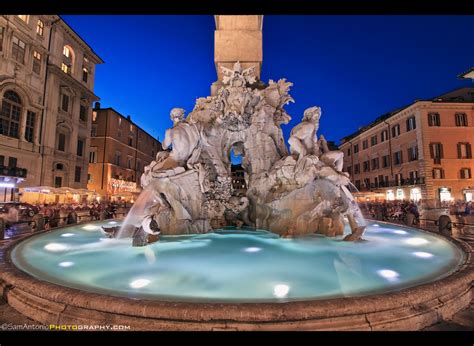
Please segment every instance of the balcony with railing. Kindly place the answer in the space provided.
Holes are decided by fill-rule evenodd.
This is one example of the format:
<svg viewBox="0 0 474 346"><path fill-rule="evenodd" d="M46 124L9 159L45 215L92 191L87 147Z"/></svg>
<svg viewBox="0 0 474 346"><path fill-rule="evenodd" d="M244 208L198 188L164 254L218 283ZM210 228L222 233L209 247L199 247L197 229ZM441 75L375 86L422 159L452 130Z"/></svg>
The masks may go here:
<svg viewBox="0 0 474 346"><path fill-rule="evenodd" d="M25 178L26 178L27 174L27 169L23 168L13 167L4 166L0 166L0 176L8 177Z"/></svg>
<svg viewBox="0 0 474 346"><path fill-rule="evenodd" d="M424 177L421 177L417 178L412 178L402 179L398 181L394 180L395 181L388 181L386 182L384 181L376 183L378 184L372 183L368 186L366 184L362 184L361 188L358 190L363 191L370 191L374 189L383 188L394 187L407 186L420 185L424 185L425 183L425 179Z"/></svg>

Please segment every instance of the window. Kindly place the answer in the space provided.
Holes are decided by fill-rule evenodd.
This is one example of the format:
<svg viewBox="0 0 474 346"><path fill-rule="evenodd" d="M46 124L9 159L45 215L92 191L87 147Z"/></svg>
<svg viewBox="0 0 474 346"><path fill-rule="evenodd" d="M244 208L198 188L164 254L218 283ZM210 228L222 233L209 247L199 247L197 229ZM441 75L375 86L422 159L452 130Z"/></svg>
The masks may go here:
<svg viewBox="0 0 474 346"><path fill-rule="evenodd" d="M4 28L2 27L0 27L0 51L4 50L3 49L3 44L4 32Z"/></svg>
<svg viewBox="0 0 474 346"><path fill-rule="evenodd" d="M80 120L86 122L87 120L87 108L86 106L81 104L80 107L80 112L79 116Z"/></svg>
<svg viewBox="0 0 474 346"><path fill-rule="evenodd" d="M349 175L352 175L352 167L350 166L347 167L347 173L348 171Z"/></svg>
<svg viewBox="0 0 474 346"><path fill-rule="evenodd" d="M401 125L397 124L392 127L392 137L396 137L400 135L400 126Z"/></svg>
<svg viewBox="0 0 474 346"><path fill-rule="evenodd" d="M374 180L374 185L375 187L379 187L378 178L379 177L375 177Z"/></svg>
<svg viewBox="0 0 474 346"><path fill-rule="evenodd" d="M408 148L408 160L409 162L414 161L418 159L418 150L417 146L413 146L413 147Z"/></svg>
<svg viewBox="0 0 474 346"><path fill-rule="evenodd" d="M409 174L411 183L414 184L415 184L418 178L418 171L410 171Z"/></svg>
<svg viewBox="0 0 474 346"><path fill-rule="evenodd" d="M428 114L428 125L431 126L440 126L440 117L439 113L435 113L433 112Z"/></svg>
<svg viewBox="0 0 474 346"><path fill-rule="evenodd" d="M127 164L127 168L130 169L132 168L132 158L128 157Z"/></svg>
<svg viewBox="0 0 474 346"><path fill-rule="evenodd" d="M403 175L400 173L396 174L395 175L395 181L396 185L401 185L403 181Z"/></svg>
<svg viewBox="0 0 474 346"><path fill-rule="evenodd" d="M0 155L0 166L4 166L5 160L5 156L4 155Z"/></svg>
<svg viewBox="0 0 474 346"><path fill-rule="evenodd" d="M91 128L91 137L96 137L97 135L97 126L95 125L94 124Z"/></svg>
<svg viewBox="0 0 474 346"><path fill-rule="evenodd" d="M33 63L32 68L33 72L39 75L40 74L41 66L41 55L39 52L35 51L33 53Z"/></svg>
<svg viewBox="0 0 474 346"><path fill-rule="evenodd" d="M368 140L364 140L363 143L363 150L367 149L368 147Z"/></svg>
<svg viewBox="0 0 474 346"><path fill-rule="evenodd" d="M18 15L18 18L25 22L26 23L30 22L29 21L29 15Z"/></svg>
<svg viewBox="0 0 474 346"><path fill-rule="evenodd" d="M139 160L137 160L137 169L136 167L137 171L141 171L142 167L141 169L141 161Z"/></svg>
<svg viewBox="0 0 474 346"><path fill-rule="evenodd" d="M376 136L372 136L371 139L371 146L373 146L377 144L377 136L375 135Z"/></svg>
<svg viewBox="0 0 474 346"><path fill-rule="evenodd" d="M88 72L87 68L83 67L83 77L82 75L83 82L87 83L88 79Z"/></svg>
<svg viewBox="0 0 474 346"><path fill-rule="evenodd" d="M387 140L388 140L388 132L389 131L385 130L381 132L381 142L383 142Z"/></svg>
<svg viewBox="0 0 474 346"><path fill-rule="evenodd" d="M77 153L76 151L77 156L78 156L82 157L83 156L84 144L84 140L82 139L78 139L77 146Z"/></svg>
<svg viewBox="0 0 474 346"><path fill-rule="evenodd" d="M379 175L378 177L379 185L380 187L384 187L385 186L384 183L384 179L383 175Z"/></svg>
<svg viewBox="0 0 474 346"><path fill-rule="evenodd" d="M347 153L348 156L351 156L351 148L348 148ZM154 142L153 145L154 147Z"/></svg>
<svg viewBox="0 0 474 346"><path fill-rule="evenodd" d="M366 188L370 188L370 178L365 178L364 181L364 185Z"/></svg>
<svg viewBox="0 0 474 346"><path fill-rule="evenodd" d="M121 138L122 134L122 132L123 131L119 130L118 131L117 137L120 138Z"/></svg>
<svg viewBox="0 0 474 346"><path fill-rule="evenodd" d="M151 155L154 159L155 155L155 151L153 149Z"/></svg>
<svg viewBox="0 0 474 346"><path fill-rule="evenodd" d="M461 180L462 179L471 179L471 169L469 168L461 168L460 173Z"/></svg>
<svg viewBox="0 0 474 346"><path fill-rule="evenodd" d="M71 58L71 51L69 47L68 46L64 46L63 49L63 55L67 58Z"/></svg>
<svg viewBox="0 0 474 346"><path fill-rule="evenodd" d="M115 164L118 166L120 166L121 157L121 153L120 152L116 152L115 155Z"/></svg>
<svg viewBox="0 0 474 346"><path fill-rule="evenodd" d="M43 36L44 32L44 25L43 21L39 20L38 20L36 29L36 33L40 36Z"/></svg>
<svg viewBox="0 0 474 346"><path fill-rule="evenodd" d="M97 159L96 151L97 149L93 148L95 149L91 149L91 151L89 153L89 163L97 163L96 159Z"/></svg>
<svg viewBox="0 0 474 346"><path fill-rule="evenodd" d="M82 171L81 167L77 166L76 165L75 170L74 181L76 182L80 182L81 180L81 171Z"/></svg>
<svg viewBox="0 0 474 346"><path fill-rule="evenodd" d="M61 68L62 71L67 74L70 72L69 66L64 63L62 63Z"/></svg>
<svg viewBox="0 0 474 346"><path fill-rule="evenodd" d="M121 125L122 121L121 117L118 117L118 122L119 128Z"/></svg>
<svg viewBox="0 0 474 346"><path fill-rule="evenodd" d="M61 163L57 163L56 165L56 169L59 170L63 170L64 169L64 165Z"/></svg>
<svg viewBox="0 0 474 346"><path fill-rule="evenodd" d="M130 135L130 137L128 137L128 144L129 146L133 146L133 139Z"/></svg>
<svg viewBox="0 0 474 346"><path fill-rule="evenodd" d="M22 103L20 98L18 94L10 90L5 92L3 98L2 103L2 107L0 115L0 134L11 137L15 138L19 138L19 127L20 117L22 110Z"/></svg>
<svg viewBox="0 0 474 346"><path fill-rule="evenodd" d="M19 39L17 37L13 36L12 43L12 58L18 62L22 64L24 64L25 50L25 43Z"/></svg>
<svg viewBox="0 0 474 346"><path fill-rule="evenodd" d="M58 138L58 143L57 150L64 152L65 151L66 135L63 133L59 133Z"/></svg>
<svg viewBox="0 0 474 346"><path fill-rule="evenodd" d="M430 143L430 154L431 158L435 159L439 159L443 158L443 145L440 143Z"/></svg>
<svg viewBox="0 0 474 346"><path fill-rule="evenodd" d="M88 178L88 183L92 183L92 178L91 174L88 174L87 180Z"/></svg>
<svg viewBox="0 0 474 346"><path fill-rule="evenodd" d="M440 168L434 168L433 171L433 178L436 179L443 179L444 177L444 170Z"/></svg>
<svg viewBox="0 0 474 346"><path fill-rule="evenodd" d="M456 112L455 117L456 126L461 126L465 127L468 126L467 117L468 116L464 113L457 113Z"/></svg>
<svg viewBox="0 0 474 346"><path fill-rule="evenodd" d="M92 120L94 123L97 119L97 112L95 111L93 111L92 115L93 115Z"/></svg>
<svg viewBox="0 0 474 346"><path fill-rule="evenodd" d="M130 132L133 132L133 125L130 124Z"/></svg>
<svg viewBox="0 0 474 346"><path fill-rule="evenodd" d="M363 164L363 171L366 172L370 171L369 161L367 160L368 161L364 161Z"/></svg>
<svg viewBox="0 0 474 346"><path fill-rule="evenodd" d="M360 174L360 164L355 164L354 167L354 174Z"/></svg>
<svg viewBox="0 0 474 346"><path fill-rule="evenodd" d="M471 145L468 143L458 143L457 146L458 158L463 159L468 159L472 158L472 156Z"/></svg>
<svg viewBox="0 0 474 346"><path fill-rule="evenodd" d="M25 130L25 140L29 142L33 143L34 133L35 123L36 115L35 113L31 111L27 111L26 125Z"/></svg>
<svg viewBox="0 0 474 346"><path fill-rule="evenodd" d="M15 157L9 157L8 167L12 168L16 168L17 166L17 158Z"/></svg>
<svg viewBox="0 0 474 346"><path fill-rule="evenodd" d="M389 166L390 164L390 156L388 155L386 155L382 157L382 167L385 168Z"/></svg>
<svg viewBox="0 0 474 346"><path fill-rule="evenodd" d="M371 160L371 169L374 170L379 169L379 158L375 158Z"/></svg>
<svg viewBox="0 0 474 346"><path fill-rule="evenodd" d="M359 152L359 144L355 144L357 145L354 145L354 154Z"/></svg>
<svg viewBox="0 0 474 346"><path fill-rule="evenodd" d="M399 151L394 153L394 165L401 165L403 161L402 155L402 151Z"/></svg>
<svg viewBox="0 0 474 346"><path fill-rule="evenodd" d="M66 94L62 94L61 107L62 110L66 112L70 111L69 110L69 96Z"/></svg>
<svg viewBox="0 0 474 346"><path fill-rule="evenodd" d="M416 121L414 116L410 116L406 121L406 126L407 132L412 130L416 129Z"/></svg>
<svg viewBox="0 0 474 346"><path fill-rule="evenodd" d="M55 177L55 188L57 188L61 187L62 183L62 177Z"/></svg>
<svg viewBox="0 0 474 346"><path fill-rule="evenodd" d="M359 191L361 188L361 181L360 180L356 180L355 182L355 186Z"/></svg>

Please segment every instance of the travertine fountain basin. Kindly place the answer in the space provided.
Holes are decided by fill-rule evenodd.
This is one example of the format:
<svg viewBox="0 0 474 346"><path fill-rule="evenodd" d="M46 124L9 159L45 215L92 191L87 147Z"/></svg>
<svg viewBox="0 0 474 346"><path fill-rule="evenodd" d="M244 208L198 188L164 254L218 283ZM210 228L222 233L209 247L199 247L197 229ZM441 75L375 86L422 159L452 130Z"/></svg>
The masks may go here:
<svg viewBox="0 0 474 346"><path fill-rule="evenodd" d="M163 236L160 241L145 247L131 247L131 238L111 239L104 236L100 226L119 225L121 221L104 221L68 227L32 236L8 248L0 277L8 303L21 312L42 323L125 324L135 329L158 330L205 330L220 329L241 330L340 329L344 330L419 329L455 312L471 300L472 271L468 245L455 243L437 235L401 226L382 223L369 223L362 242L342 242L343 236L332 238L315 235L293 238L284 238L263 230L227 228L204 234ZM344 233L350 234L348 226Z"/></svg>

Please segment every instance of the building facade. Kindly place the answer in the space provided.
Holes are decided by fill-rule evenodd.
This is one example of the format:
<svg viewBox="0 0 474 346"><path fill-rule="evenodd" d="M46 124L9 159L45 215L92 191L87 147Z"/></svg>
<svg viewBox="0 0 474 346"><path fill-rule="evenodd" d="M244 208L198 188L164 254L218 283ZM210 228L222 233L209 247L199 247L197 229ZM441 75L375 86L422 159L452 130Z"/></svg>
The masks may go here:
<svg viewBox="0 0 474 346"><path fill-rule="evenodd" d="M23 172L22 180L11 186L12 192L3 192L4 200L19 199L28 202L53 202L82 201L87 198L87 179L88 155L90 143L89 134L91 130L92 102L99 99L93 92L96 64L104 63L88 44L66 23L57 15L0 15L0 96L2 104L0 116L0 162L10 172ZM10 178L2 176L3 181Z"/></svg>
<svg viewBox="0 0 474 346"><path fill-rule="evenodd" d="M245 177L246 172L243 168L241 164L231 164L231 174L232 184L234 191L235 194L241 196L246 196L247 189L247 185Z"/></svg>
<svg viewBox="0 0 474 346"><path fill-rule="evenodd" d="M100 104L96 103L92 114L91 145L89 155L88 189L96 192L99 200L116 201L122 200L133 202L141 191L140 184L140 179L145 167L155 159L157 153L162 150L161 143L134 123L132 121L130 116L125 117L112 108L100 108Z"/></svg>
<svg viewBox="0 0 474 346"><path fill-rule="evenodd" d="M372 123L353 134L342 139L340 148L344 153L344 170L350 174L351 181L360 192L358 196L365 199L394 200L398 199L446 201L459 200L471 201L474 196L474 160L472 156L472 146L474 142L474 87L464 87L442 95L430 100L421 100L381 116Z"/></svg>

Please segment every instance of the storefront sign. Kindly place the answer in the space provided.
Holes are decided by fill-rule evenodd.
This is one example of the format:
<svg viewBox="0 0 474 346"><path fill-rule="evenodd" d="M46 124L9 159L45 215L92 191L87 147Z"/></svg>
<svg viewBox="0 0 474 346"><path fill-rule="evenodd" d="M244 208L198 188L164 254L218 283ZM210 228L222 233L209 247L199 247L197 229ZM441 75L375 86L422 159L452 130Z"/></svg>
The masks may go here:
<svg viewBox="0 0 474 346"><path fill-rule="evenodd" d="M109 184L109 190L113 191L111 192L113 193L128 192L136 192L137 187L135 182L127 181L119 179L110 179Z"/></svg>

